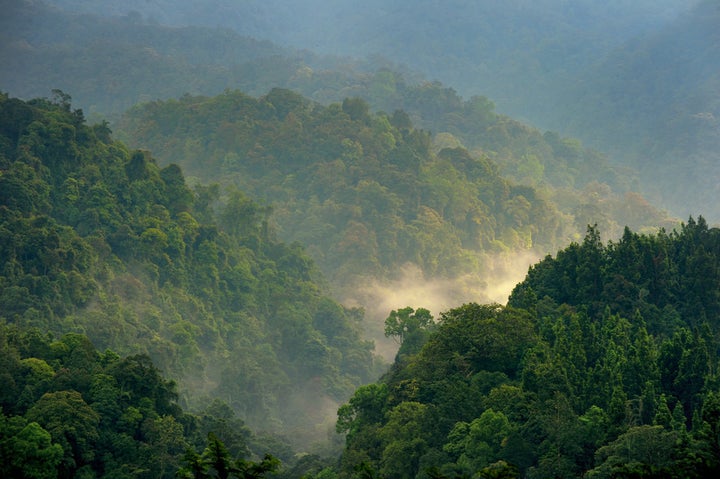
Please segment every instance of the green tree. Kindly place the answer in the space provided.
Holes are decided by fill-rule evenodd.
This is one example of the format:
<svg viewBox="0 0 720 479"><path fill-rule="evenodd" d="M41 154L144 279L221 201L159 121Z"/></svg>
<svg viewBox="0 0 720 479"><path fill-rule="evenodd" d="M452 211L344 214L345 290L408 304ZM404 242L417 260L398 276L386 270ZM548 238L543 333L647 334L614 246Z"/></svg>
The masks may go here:
<svg viewBox="0 0 720 479"><path fill-rule="evenodd" d="M466 474L470 475L493 464L502 458L502 449L513 429L507 417L501 412L496 412L488 408L481 416L468 423L463 422L457 423L448 436L448 442L443 446L444 450L454 456L458 465Z"/></svg>
<svg viewBox="0 0 720 479"><path fill-rule="evenodd" d="M225 446L213 433L208 433L208 444L203 454L205 461L208 466L209 471L208 473L210 477L215 477L219 479L228 479L233 469L232 459L229 452Z"/></svg>
<svg viewBox="0 0 720 479"><path fill-rule="evenodd" d="M386 384L369 384L358 388L353 396L348 403L341 406L338 411L338 418L336 429L338 433L347 433L348 437L348 441L352 441L353 436L359 432L368 425L380 423L384 416L389 392Z"/></svg>
<svg viewBox="0 0 720 479"><path fill-rule="evenodd" d="M52 443L51 435L36 422L27 422L22 416L7 417L0 412L0 475L7 478L28 479L55 479L58 474L58 468L63 458L63 449L61 445Z"/></svg>
<svg viewBox="0 0 720 479"><path fill-rule="evenodd" d="M432 329L434 322L433 318L429 310L422 308L414 310L411 306L397 310L392 310L390 314L385 320L385 337L391 337L400 343L401 346L406 339L420 332L426 332Z"/></svg>
<svg viewBox="0 0 720 479"><path fill-rule="evenodd" d="M676 433L667 431L660 426L651 426L646 425L631 428L611 443L599 449L596 455L598 466L588 473L588 478L633 477L663 477L663 474L671 474L675 467L674 462L676 455L676 445L677 437Z"/></svg>
<svg viewBox="0 0 720 479"><path fill-rule="evenodd" d="M89 464L95 457L95 443L98 438L99 415L88 405L77 391L58 391L44 394L26 413L27 421L39 423L51 436L53 441L61 446L63 450L63 455L60 467L64 474L72 474L83 466Z"/></svg>
<svg viewBox="0 0 720 479"><path fill-rule="evenodd" d="M143 426L144 435L151 447L152 460L158 467L158 477L167 477L177 468L180 456L187 447L187 443L184 436L183 425L170 415L165 415L160 417L147 420Z"/></svg>
<svg viewBox="0 0 720 479"><path fill-rule="evenodd" d="M184 464L178 471L176 476L189 479L227 479L231 478L244 479L260 479L278 470L280 466L280 461L271 455L267 454L258 462L247 460L241 458L233 459L225 445L213 433L209 433L207 439L207 446L201 455L191 449L187 450L183 458Z"/></svg>
<svg viewBox="0 0 720 479"><path fill-rule="evenodd" d="M383 442L383 447L380 465L380 473L383 477L397 479L407 479L415 477L419 471L420 459L427 449L428 445L426 439L428 418L428 406L415 402L403 402L388 412L388 418L385 424L379 432L380 437Z"/></svg>
<svg viewBox="0 0 720 479"><path fill-rule="evenodd" d="M252 434L249 429L244 423L227 404L216 398L207 407L207 408L198 414L198 432L206 439L211 431L227 448L230 454L234 457L248 457L249 451L247 442Z"/></svg>

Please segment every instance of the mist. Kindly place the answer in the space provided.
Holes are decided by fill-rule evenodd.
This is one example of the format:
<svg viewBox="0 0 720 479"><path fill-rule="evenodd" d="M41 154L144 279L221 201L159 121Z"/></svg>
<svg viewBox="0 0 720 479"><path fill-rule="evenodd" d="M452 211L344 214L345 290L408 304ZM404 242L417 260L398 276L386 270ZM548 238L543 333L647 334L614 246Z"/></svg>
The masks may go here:
<svg viewBox="0 0 720 479"><path fill-rule="evenodd" d="M497 191L527 186L535 189L514 197L516 210L497 214L497 229L488 238L501 238L502 220L519 230L538 220L527 199L546 197L567 209L545 208L558 242L573 236L563 234L564 220L582 222L596 213L621 234L624 220L637 218L639 230L658 204L680 216L703 214L712 223L720 221L720 204L716 201L720 174L720 74L720 9L715 2L695 0L568 0L450 1L369 0L365 2L316 0L214 1L131 0L124 2L73 0L50 0L49 4L76 12L114 17L113 29L101 25L62 31L80 17L58 17L43 10L42 22L11 31L12 19L0 19L3 35L13 40L0 44L0 58L8 67L0 73L0 91L29 98L46 96L51 88L61 88L81 100L77 106L99 119L117 117L136 104L186 95L216 95L235 89L257 98L276 87L312 91L308 101L333 102L365 93L389 101L381 110L402 109L400 90L411 88L397 79L409 72L416 85L436 85L438 80L450 91L468 98L479 94L495 106L486 111L513 117L479 132L477 154L496 162L511 158L531 172L496 184ZM392 278L366 277L342 288L335 301L364 310L364 334L387 365L394 360L399 344L384 336L384 322L391 311L406 307L426 308L436 317L467 302L505 304L512 290L542 254L524 250L495 256L482 252L482 272L452 277L428 275L417 264L403 264ZM255 402L258 410L270 403L283 412L265 415L256 412L244 417L254 429L285 435L298 452L328 454L343 446L334 430L340 394L332 398L316 378L293 385L287 396L269 398L274 390ZM641 192L651 203L636 195L624 196L627 213L622 220L610 218L611 178L608 168L597 175L597 194L580 195L583 186L573 170L596 161L573 140L565 142L562 135L571 135L606 155L622 177L628 171L639 172L620 193ZM119 309L138 325L138 336L152 337L152 322L174 313L148 305L150 288L144 289L132 271L112 283L124 305ZM224 378L219 374L208 384L198 370L205 360L210 371L238 363L238 357L202 355L198 348L189 372L170 362L162 365L188 385L211 395ZM428 88L428 96L415 98L445 128L438 133L461 136L463 107L451 108L452 95ZM181 138L174 152L153 151L153 155L190 153L202 170L213 153L200 148L211 140ZM512 132L532 128L560 131L555 148L544 142L542 132L524 143ZM260 186L279 199L297 172L279 172L280 166L272 171L275 190ZM551 184L537 153L544 148L548 157L566 165L554 168L565 183ZM228 127L220 144L257 140L257 131L244 137ZM284 214L327 228L326 218L301 218L293 203ZM497 199L484 202L488 217L504 208ZM400 73L389 72L387 83L371 75L397 64ZM303 125L287 120L284 132L290 135ZM224 127L232 123L225 110L217 115ZM343 163L334 156L316 170ZM448 193L456 187L463 173L448 181ZM86 333L102 337L103 329L90 326ZM269 362L257 359L256 370L269 369ZM367 236L360 230L351 237L361 243ZM244 378L249 367L241 365L236 378ZM32 6L27 16L34 19L36 2L22 2ZM250 327L237 329L248 342ZM120 353L132 352L133 343L119 348ZM237 400L237 413L251 401ZM186 320L208 323L201 317L187 316ZM337 177L327 174L328 191ZM354 168L371 158L360 155ZM176 347L168 337L161 346ZM546 193L564 187L566 194ZM517 243L493 249L521 247ZM91 302L88 313L100 307ZM530 186L520 183L531 176ZM66 71L56 65L73 65Z"/></svg>
<svg viewBox="0 0 720 479"><path fill-rule="evenodd" d="M410 306L414 309L423 308L428 309L437 320L440 314L465 303L494 303L505 304L516 283L524 279L529 267L541 258L536 252L522 251L513 254L491 257L486 263L486 271L481 275L470 274L451 278L438 278L426 277L418 266L410 263L406 264L394 279L382 279L370 278L354 287L352 292L343 294L340 301L347 306L363 307L365 311L365 324L367 337L375 342L375 352L389 362L393 361L399 345L384 335L384 322L391 311Z"/></svg>

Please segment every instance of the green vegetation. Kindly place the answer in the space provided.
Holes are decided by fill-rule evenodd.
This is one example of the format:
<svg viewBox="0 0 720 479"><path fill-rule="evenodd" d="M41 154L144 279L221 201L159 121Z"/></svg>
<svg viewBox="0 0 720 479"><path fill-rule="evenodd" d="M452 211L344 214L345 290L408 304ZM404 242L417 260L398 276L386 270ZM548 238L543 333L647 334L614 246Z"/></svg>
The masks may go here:
<svg viewBox="0 0 720 479"><path fill-rule="evenodd" d="M622 238L603 244L597 227L589 228L586 238L537 263L514 289L507 306L469 303L434 316L426 309L407 307L390 312L384 331L401 345L393 365L378 383L370 383L381 370L370 343L361 339L362 311L341 306L323 294L318 272L300 245L275 240L273 221L308 235L317 227L332 239L314 248L329 253L344 243L348 263L327 264L347 273L388 274L408 259L439 275L467 271L463 261L495 248L522 248L521 232L533 241L558 241L533 221L559 226L555 211L534 188L516 186L499 176L495 164L460 147L433 150L428 133L414 129L403 112L372 114L365 100L351 99L324 108L286 90L274 90L258 100L239 93L148 104L132 112L165 113L164 122L137 122L152 139L167 125L186 132L186 143L166 142L167 152L192 152L202 134L212 152L204 164L187 163L196 177L219 168L230 181L224 186L197 183L191 190L178 165L159 166L148 151L131 151L112 138L106 122L89 127L66 93L26 102L3 95L0 99L0 254L4 259L0 285L0 352L3 388L0 394L0 473L20 477L257 477L304 478L549 477L710 477L718 472L720 389L718 377L720 290L720 231L692 218L677 231L641 235L626 228ZM328 437L329 422L322 412L351 397L338 411L337 429L347 440L339 463L331 458L333 445L314 443ZM318 207L312 228L302 229L302 206ZM463 228L471 205L478 219L472 236ZM375 261L366 267L368 238L375 236ZM324 223L321 204L346 222ZM483 230L489 221L504 235ZM161 370L179 381L165 380Z"/></svg>
<svg viewBox="0 0 720 479"><path fill-rule="evenodd" d="M406 111L414 127L432 132L433 150L463 146L475 157L492 159L503 177L515 184L533 186L561 212L567 226L550 248L540 247L542 255L565 243L569 235L581 236L586 225L598 223L609 237L618 237L626 224L637 230L673 222L633 191L637 191L637 174L629 169L610 165L605 157L555 133L541 131L495 112L493 102L482 96L460 97L455 90L436 81L424 81L418 74L378 57L363 61L323 57L304 51L291 51L226 30L192 27L169 27L142 20L138 14L107 18L71 14L36 2L13 2L0 22L5 41L0 43L0 58L7 67L0 71L0 84L13 95L28 99L46 95L53 87L67 91L91 118L114 118L137 103L196 95L216 95L237 90L258 98L274 87L289 89L325 106L356 97L366 100L372 112ZM149 142L161 162L182 162L183 167L223 153L237 154L229 144L220 144L207 151L205 137L198 135L197 142L188 142L186 151L166 155L163 140L129 132L121 137L132 146ZM508 32L506 10L520 9L514 4L473 8L463 1L454 10L481 19L471 27L476 36L479 25ZM170 12L196 19L224 11L224 20L235 18L252 32L254 16L273 12L272 28L278 28L282 9L260 4L243 18L233 17L227 4L201 13L186 5ZM544 22L554 22L551 5L534 6L523 14L537 17L527 24L527 42L533 43ZM435 18L444 18L451 7L424 2L419 8L394 10L410 19L429 9ZM499 35L488 35L482 49L465 45L462 51L471 55L485 49L499 53L497 46L506 43ZM500 83L507 88L514 80L531 83L534 88L510 87L513 92L541 90L533 75L516 75ZM595 21L612 16L592 5L584 5L591 10L563 11L563 15L577 16L573 23L589 12ZM474 84L505 71L500 67L472 75L461 68ZM176 130L163 118L146 118L163 124L164 134L183 137L190 132ZM392 43L418 49L418 41L404 38ZM554 65L562 55L545 45L550 50L548 62ZM558 32L559 38L578 33L578 29ZM503 20L487 25L490 16L499 14ZM204 173L218 179L222 173L216 169ZM449 19L437 28L448 28L455 20ZM208 131L203 125L191 125L193 130ZM341 7L349 12L357 7L349 4ZM163 115L169 114L174 106L165 106ZM365 7L361 17L375 10ZM289 31L298 26L289 24L282 30ZM463 24L459 31L467 32L469 25ZM126 126L112 127L122 133ZM411 55L426 54L426 48ZM316 132L312 134L326 136L328 132ZM516 50L508 56L519 58ZM533 59L533 67L543 63Z"/></svg>
<svg viewBox="0 0 720 479"><path fill-rule="evenodd" d="M216 185L187 188L182 172L175 164L159 168L148 152L132 151L111 139L107 124L85 125L82 112L71 108L68 96L58 91L54 100L23 101L0 96L0 249L0 318L8 323L62 335L70 332L86 335L99 350L112 349L122 355L147 354L158 368L179 381L184 402L193 407L207 403L203 396L222 399L256 430L289 436L278 440L311 448L314 441L324 439L333 422L322 411L306 412L309 401L331 405L348 397L357 386L375 378L380 364L373 355L373 343L361 339L363 311L345 308L323 294L316 269L300 245L277 242L268 220L270 212L236 190L223 191Z"/></svg>
<svg viewBox="0 0 720 479"><path fill-rule="evenodd" d="M293 52L225 30L162 26L136 12L115 19L70 14L37 1L4 2L0 28L0 84L29 99L58 86L75 94L94 118L110 112L122 143L114 139L107 120L90 126L65 92L54 89L52 99L21 100L0 92L0 476L15 478L209 478L352 479L714 477L720 472L720 233L701 217L679 225L636 193L638 177L573 139L535 129L495 111L495 103L484 96L461 97L455 90L377 58L363 62ZM606 8L581 0L558 17L549 1L419 3L412 7L371 1L360 15L351 1L336 2L340 12L360 24L379 11L390 22L430 11L441 21L437 31L484 31L484 38L452 35L456 56L439 55L404 28L386 28L362 45L355 31L344 29L342 41L370 51L387 39L422 65L452 71L475 58L472 76L505 88L578 99L577 108L603 103L592 121L570 115L567 120L602 143L612 139L653 182L668 168L676 180L694 175L671 161L689 151L708 172L692 193L699 199L714 176L717 104L714 100L718 9L710 0L700 1L691 15L605 59L625 66L621 76L596 74L573 91L557 80L570 81L636 24L628 17L609 30L614 11L628 11L623 0ZM399 347L387 372L367 334L363 308L344 307L328 295L362 293L368 279L384 281L415 271L418 279L445 281L454 289L481 289L506 280L492 269L521 255L540 255L565 247L531 267L505 305L466 303L433 316L429 309L409 306L389 311L383 330ZM182 4L172 15L231 20L223 0L204 13ZM630 95L605 102L629 76L642 86ZM247 26L280 4L270 0L246 17ZM592 42L566 46L579 28ZM491 35L514 27L515 44ZM677 9L693 0L662 0L663 8ZM629 15L636 18L655 1L643 0ZM274 17L277 31L287 27L287 11ZM669 75L652 73L670 57ZM677 82L676 71L701 73ZM598 21L588 30L581 20L592 16Z"/></svg>
<svg viewBox="0 0 720 479"><path fill-rule="evenodd" d="M360 3L350 0L246 0L240 3L229 0L206 0L201 4L188 0L129 0L120 4L105 0L47 0L66 9L103 16L127 15L149 24L219 26L295 49L309 49L319 53L359 58L383 56L389 62L406 65L415 71L453 86L467 96L483 94L497 100L502 111L538 124L560 107L573 104L563 95L581 72L618 46L642 33L656 29L691 6L697 0L614 0L600 4L595 0L575 0L570 4L564 0L506 0L501 3L494 0L458 0L434 1L370 0Z"/></svg>
<svg viewBox="0 0 720 479"><path fill-rule="evenodd" d="M26 329L13 325L0 324L0 352L3 388L0 401L0 476L19 479L86 478L160 478L185 477L205 478L216 477L261 478L265 473L278 468L279 460L270 455L255 461L257 440L226 404L216 399L195 415L184 413L178 404L178 393L175 383L164 379L146 355L136 355L122 358L110 350L99 352L84 335L69 332L58 339L35 328ZM234 476L223 475L218 464L224 460ZM194 475L181 475L188 468L193 468ZM240 456L231 461L231 454Z"/></svg>
<svg viewBox="0 0 720 479"><path fill-rule="evenodd" d="M560 238L563 228L556 210L531 188L513 186L500 176L495 165L486 158L475 158L462 148L446 149L434 155L429 134L412 128L404 113L370 114L367 102L356 98L323 107L287 90L274 89L259 100L234 91L212 98L186 96L177 101L153 102L133 109L119 127L135 145L161 152L160 162L174 158L188 174L204 181L221 181L238 187L262 203L270 203L282 238L304 242L330 280L347 285L354 276L387 276L408 261L419 265L427 274L451 276L478 270L478 253L551 245Z"/></svg>
<svg viewBox="0 0 720 479"><path fill-rule="evenodd" d="M282 239L304 243L333 285L353 288L353 281L359 276L392 277L407 262L417 264L426 275L451 277L488 271L491 257L517 251L550 252L571 237L576 223L592 218L630 217L644 226L650 217L659 222L662 216L642 201L612 199L597 182L587 190L595 192L578 203L579 192L565 192L576 209L574 216L560 214L550 197L561 191L519 185L503 178L496 163L480 151L471 153L458 144L436 150L427 131L415 129L406 111L372 114L366 101L354 97L324 107L288 90L276 89L257 99L232 90L215 97L184 96L180 99L142 104L129 111L118 125L122 137L135 146L157 152L160 163L175 161L191 176L205 182L219 181L236 186L260 203L271 204ZM528 152L534 142L542 144L533 150L547 158L548 177L562 176L571 183L591 161L579 146L552 135L543 136L495 114L490 103L479 98L463 103L452 91L436 85L417 91L416 108L434 101L456 120L457 132L504 153L493 154L498 158L518 158L512 148ZM614 202L616 210L599 215L599 209ZM520 165L505 161L508 168L523 171ZM544 182L542 170L535 182Z"/></svg>
<svg viewBox="0 0 720 479"><path fill-rule="evenodd" d="M339 413L338 430L347 434L339 477L427 478L492 477L598 477L711 477L720 471L718 351L720 344L717 319L720 229L710 229L701 217L670 234L641 235L627 230L621 240L603 245L595 228L590 228L582 244L575 243L531 268L526 280L516 286L507 306L468 304L443 312L420 349L403 353L379 383L361 387ZM389 325L408 311L397 311L388 318Z"/></svg>

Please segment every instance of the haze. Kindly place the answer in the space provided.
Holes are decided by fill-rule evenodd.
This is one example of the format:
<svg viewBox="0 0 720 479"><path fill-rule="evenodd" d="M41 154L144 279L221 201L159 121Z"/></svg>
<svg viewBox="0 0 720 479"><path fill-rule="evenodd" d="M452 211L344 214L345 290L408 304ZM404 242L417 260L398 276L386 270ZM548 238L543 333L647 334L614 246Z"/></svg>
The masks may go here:
<svg viewBox="0 0 720 479"><path fill-rule="evenodd" d="M564 279L608 277L591 283L605 301L620 305L644 302L649 295L647 284L631 284L622 275L642 277L619 258L607 270L599 261L618 250L611 244L601 255L600 240L618 243L620 237L637 250L651 244L647 237L633 237L627 227L643 234L676 227L701 214L711 225L720 222L720 6L716 0L0 0L0 93L26 100L52 96L51 101L26 104L1 97L7 103L0 133L0 180L25 193L42 184L16 218L58 215L51 225L63 233L49 236L42 222L12 220L50 252L45 257L17 246L17 271L32 272L35 284L48 284L41 271L64 267L87 254L82 274L58 274L76 292L53 300L74 302L55 317L6 294L4 298L28 324L70 325L103 347L116 340L124 353L137 353L128 336L157 357L193 396L188 404L202 405L204 394L221 396L248 425L274 434L291 434L295 451L324 453L340 446L333 431L338 406L360 385L374 379L394 359L398 345L383 335L389 311L407 307L429 309L434 316L466 303L505 303L530 266L570 245L555 274L533 279L550 292L564 292ZM72 249L94 235L82 255L65 254L67 264L40 264L62 247ZM46 130L32 123L41 103L51 124L53 115L77 122ZM95 162L112 160L112 171L132 193L117 193ZM665 308L659 329L674 327L680 314ZM19 298L31 282L1 278ZM48 180L22 161L55 162L46 168ZM706 232L706 222L690 220L687 236ZM1 223L6 242L22 243L20 234ZM658 249L683 238L660 233ZM668 299L699 288L689 285L678 295L667 280ZM35 136L20 144L17 123ZM31 153L15 166L18 144ZM707 264L702 247L691 264ZM118 213L134 201L139 212ZM57 155L44 158L45 141ZM128 145L109 147L111 136ZM661 308L647 305L645 312L660 314ZM20 265L29 257L41 265ZM2 196L12 206L22 201Z"/></svg>

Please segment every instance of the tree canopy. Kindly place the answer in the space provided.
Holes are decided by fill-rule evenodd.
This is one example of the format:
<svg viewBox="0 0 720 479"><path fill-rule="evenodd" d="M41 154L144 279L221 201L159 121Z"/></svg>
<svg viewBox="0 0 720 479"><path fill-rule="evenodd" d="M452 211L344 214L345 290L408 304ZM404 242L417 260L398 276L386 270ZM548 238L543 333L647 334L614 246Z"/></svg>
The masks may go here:
<svg viewBox="0 0 720 479"><path fill-rule="evenodd" d="M148 151L132 151L112 138L106 123L88 126L82 111L72 108L69 95L57 91L55 98L24 101L0 95L0 252L0 320L24 328L34 328L60 336L70 333L85 336L100 350L111 349L122 355L147 355L157 367L178 380L183 401L192 406L202 406L206 393L223 400L250 425L272 435L291 429L314 431L314 426L325 421L332 431L331 417L304 415L303 403L311 397L329 401L345 400L356 387L374 378L382 363L373 354L373 344L362 337L362 310L343 307L323 293L322 276L300 244L277 241L268 208L249 199L242 191L211 185L188 186L181 169L173 164L160 167ZM133 367L120 373L118 387L126 394L144 396L161 393L135 389L156 384L144 365L133 363ZM57 353L78 364L92 364L94 354L88 341L78 339L79 349L57 342ZM323 436L312 431L308 438L297 432L291 442L308 447ZM41 363L33 362L27 363L39 378L53 373ZM170 395L155 405L161 415L170 414ZM80 435L67 444L92 441ZM48 405L72 400L59 397Z"/></svg>
<svg viewBox="0 0 720 479"><path fill-rule="evenodd" d="M710 477L719 471L717 427L718 367L717 281L719 277L715 255L719 230L708 226L701 217L670 233L640 234L627 230L621 240L602 244L597 228L591 227L582 243L575 243L531 267L525 280L516 286L507 306L468 304L444 312L419 348L397 358L390 370L378 383L360 389L338 412L338 430L348 433L339 471L340 477L357 477L357 468L374 477L563 477Z"/></svg>

